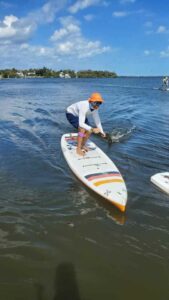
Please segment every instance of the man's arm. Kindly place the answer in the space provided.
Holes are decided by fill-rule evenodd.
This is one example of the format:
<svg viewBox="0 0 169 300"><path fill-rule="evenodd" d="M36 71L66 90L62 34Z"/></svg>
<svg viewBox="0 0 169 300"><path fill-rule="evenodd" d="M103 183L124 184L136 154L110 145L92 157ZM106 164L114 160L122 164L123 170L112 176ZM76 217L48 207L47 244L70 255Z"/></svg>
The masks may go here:
<svg viewBox="0 0 169 300"><path fill-rule="evenodd" d="M83 128L88 131L89 131L93 128L85 123L86 115L86 111L82 109L81 109L79 113L79 127Z"/></svg>
<svg viewBox="0 0 169 300"><path fill-rule="evenodd" d="M96 127L100 129L100 131L104 136L104 133L101 123L99 115L97 110L95 110L93 114L93 117Z"/></svg>

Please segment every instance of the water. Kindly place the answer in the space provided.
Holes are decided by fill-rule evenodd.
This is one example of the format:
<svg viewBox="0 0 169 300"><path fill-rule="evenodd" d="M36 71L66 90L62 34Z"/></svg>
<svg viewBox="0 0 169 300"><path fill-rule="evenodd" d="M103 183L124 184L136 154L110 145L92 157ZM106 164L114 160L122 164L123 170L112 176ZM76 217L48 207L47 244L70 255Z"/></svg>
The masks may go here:
<svg viewBox="0 0 169 300"><path fill-rule="evenodd" d="M19 79L0 80L0 230L0 299L5 300L95 300L148 299L169 300L169 197L150 183L150 176L156 173L169 170L168 152L169 148L169 93L153 89L160 86L160 78L120 78L116 79ZM93 91L99 91L105 99L105 104L99 109L104 130L110 133L112 139L111 143L93 135L94 140L116 164L125 179L128 191L128 202L126 214L121 213L85 188L71 173L62 155L60 147L60 139L63 134L72 130L65 117L65 108L71 103L88 98Z"/></svg>

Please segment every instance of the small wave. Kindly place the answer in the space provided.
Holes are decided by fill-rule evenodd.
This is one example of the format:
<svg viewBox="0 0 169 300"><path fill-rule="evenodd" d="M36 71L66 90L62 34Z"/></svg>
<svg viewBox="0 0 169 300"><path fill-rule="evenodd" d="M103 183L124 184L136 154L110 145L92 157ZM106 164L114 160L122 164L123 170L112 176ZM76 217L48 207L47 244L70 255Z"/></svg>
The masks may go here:
<svg viewBox="0 0 169 300"><path fill-rule="evenodd" d="M39 113L46 116L50 116L49 112L46 110L39 108L38 108L34 111L37 113Z"/></svg>
<svg viewBox="0 0 169 300"><path fill-rule="evenodd" d="M105 86L121 88L134 89L152 89L152 87L144 86L136 86L124 85L120 85L108 84ZM159 89L158 87L157 89Z"/></svg>

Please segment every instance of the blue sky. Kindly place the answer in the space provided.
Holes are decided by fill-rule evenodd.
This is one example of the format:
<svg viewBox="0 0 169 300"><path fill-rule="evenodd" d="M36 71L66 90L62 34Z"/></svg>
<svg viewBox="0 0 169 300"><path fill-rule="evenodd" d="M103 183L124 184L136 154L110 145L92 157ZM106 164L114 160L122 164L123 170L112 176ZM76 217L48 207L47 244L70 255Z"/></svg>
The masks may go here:
<svg viewBox="0 0 169 300"><path fill-rule="evenodd" d="M39 68L45 66L56 70L61 69L72 69L77 70L86 69L115 71L119 75L169 75L169 0L163 0L161 1L153 0L81 0L0 0L0 69L16 67L17 69L32 68Z"/></svg>

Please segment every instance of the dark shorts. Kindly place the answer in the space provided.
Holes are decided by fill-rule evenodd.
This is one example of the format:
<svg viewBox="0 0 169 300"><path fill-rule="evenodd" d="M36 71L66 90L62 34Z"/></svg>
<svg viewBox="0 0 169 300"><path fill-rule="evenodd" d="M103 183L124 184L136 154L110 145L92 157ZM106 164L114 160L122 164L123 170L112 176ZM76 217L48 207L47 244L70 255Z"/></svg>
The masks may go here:
<svg viewBox="0 0 169 300"><path fill-rule="evenodd" d="M68 113L66 111L66 115L67 119L72 126L77 129L79 128L79 117L72 115L74 114ZM85 122L86 124L90 126L90 124L87 118L86 117Z"/></svg>

